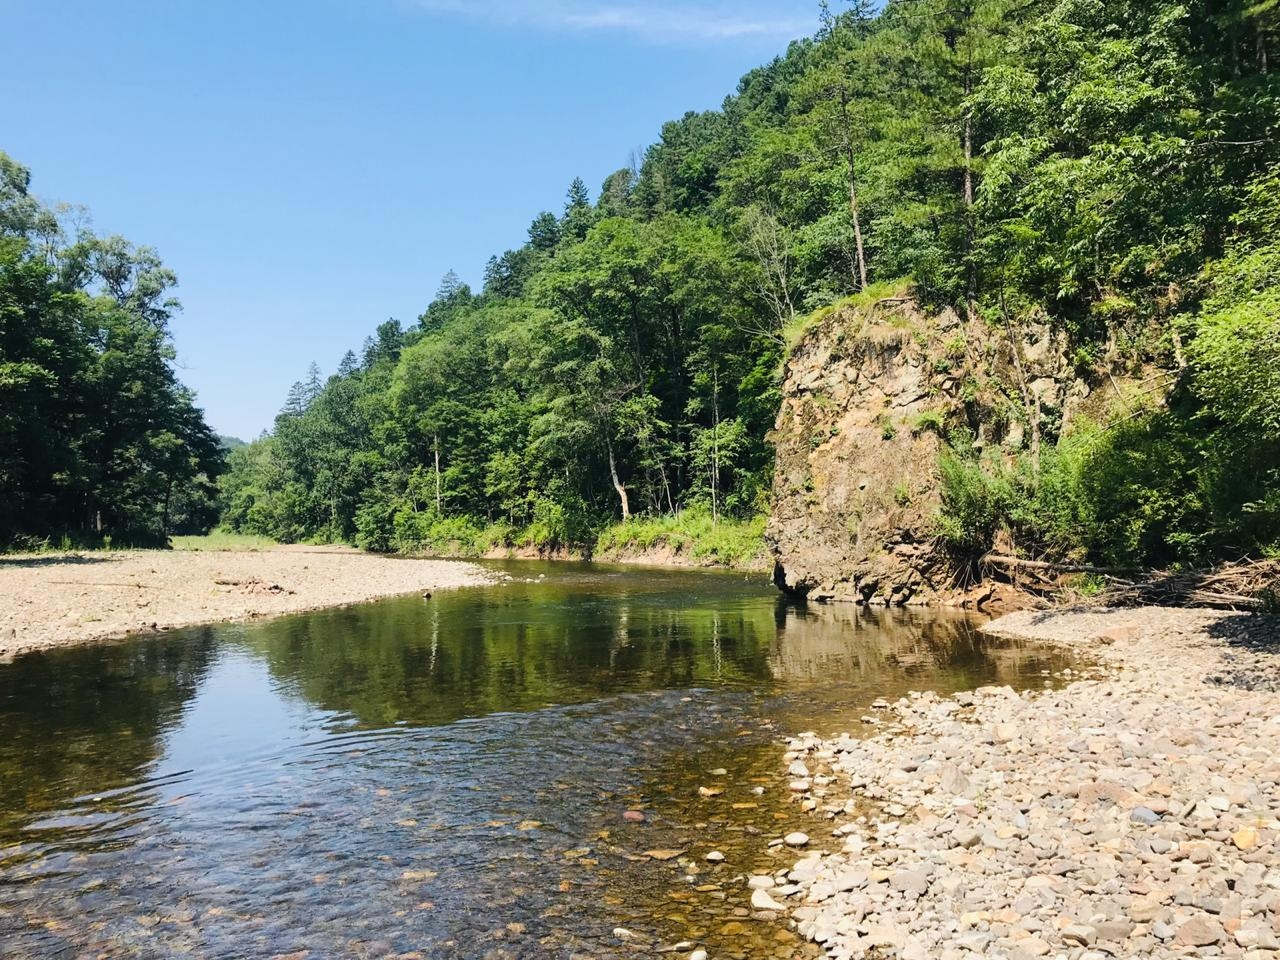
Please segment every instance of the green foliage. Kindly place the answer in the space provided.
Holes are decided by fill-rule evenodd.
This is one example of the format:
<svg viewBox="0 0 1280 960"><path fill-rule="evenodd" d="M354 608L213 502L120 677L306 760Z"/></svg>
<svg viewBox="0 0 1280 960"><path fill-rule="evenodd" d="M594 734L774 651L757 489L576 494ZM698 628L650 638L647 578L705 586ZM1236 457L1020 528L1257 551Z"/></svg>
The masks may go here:
<svg viewBox="0 0 1280 960"><path fill-rule="evenodd" d="M1001 465L961 456L949 449L943 451L940 460L941 494L941 509L937 524L939 536L954 552L974 559L991 549L1000 526L1006 521L1015 498L1014 488L1010 478Z"/></svg>
<svg viewBox="0 0 1280 960"><path fill-rule="evenodd" d="M782 336L789 351L794 348L807 333L833 314L871 308L877 301L907 295L910 291L910 283L900 278L871 283L866 289L822 306L805 315L796 317L783 328Z"/></svg>
<svg viewBox="0 0 1280 960"><path fill-rule="evenodd" d="M214 480L223 467L223 452L189 391L177 380L168 322L180 305L169 294L177 279L150 248L133 246L120 237L97 237L79 228L70 236L54 213L28 193L29 175L24 168L0 152L0 547L60 540L75 544L162 545L170 534L204 532L218 519Z"/></svg>
<svg viewBox="0 0 1280 960"><path fill-rule="evenodd" d="M914 436L918 436L930 431L934 432L940 437L945 438L947 434L946 427L946 416L941 410L924 410L916 416L912 424L911 431Z"/></svg>
<svg viewBox="0 0 1280 960"><path fill-rule="evenodd" d="M737 568L760 567L766 555L763 537L766 519L763 515L744 520L714 522L709 512L698 509L690 509L674 515L614 524L601 531L596 542L595 555L608 559L609 555L637 551L646 552L664 548L697 561Z"/></svg>
<svg viewBox="0 0 1280 960"><path fill-rule="evenodd" d="M898 505L904 507L909 506L913 498L911 487L907 481L900 481L894 485L893 494L894 502Z"/></svg>
<svg viewBox="0 0 1280 960"><path fill-rule="evenodd" d="M1280 72L1270 68L1276 33L1274 3L1050 0L889 0L877 10L862 2L826 19L821 33L744 77L720 110L689 114L664 126L638 169L612 173L595 203L581 180L529 226L528 243L490 259L478 295L450 273L412 328L386 323L328 379L309 374L291 393L271 435L235 452L219 488L228 527L284 540L340 539L378 550L477 549L493 540L590 547L600 529L629 515L640 526L709 517L714 534L759 515L773 468L767 438L780 404L778 372L806 332L832 314L907 295L993 321L985 343L954 336L936 363L947 370L979 355L991 368L967 373L960 394L966 415L1037 423L1038 449L1012 461L947 455L940 533L959 552L985 551L1002 528L1026 549L1121 562L1188 562L1225 553L1272 549L1280 539L1280 369L1277 325ZM1034 320L1066 334L1076 367L1091 371L1121 345L1138 365L1188 363L1168 406L1117 411L1109 427L1082 427L1064 438L1059 413L1021 409L1020 391L999 382L1002 351ZM109 288L131 257L152 280L115 298L117 308L140 318L164 312L165 272L141 251L106 246L83 256ZM57 355L0 365L0 391L19 410L77 357ZM44 228L13 174L3 215L33 236ZM44 317L75 326L77 302L48 286ZM960 449L962 425L926 411L911 429L951 431ZM18 286L39 265L19 250ZM880 433L889 441L900 427L885 416Z"/></svg>

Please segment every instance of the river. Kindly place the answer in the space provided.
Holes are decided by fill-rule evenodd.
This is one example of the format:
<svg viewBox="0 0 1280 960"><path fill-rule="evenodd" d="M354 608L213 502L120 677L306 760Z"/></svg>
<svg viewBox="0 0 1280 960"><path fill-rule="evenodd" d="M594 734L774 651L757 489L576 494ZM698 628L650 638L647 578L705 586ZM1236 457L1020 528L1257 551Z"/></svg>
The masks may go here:
<svg viewBox="0 0 1280 960"><path fill-rule="evenodd" d="M713 957L814 957L784 925L747 916L746 874L780 869L796 857L767 843L796 828L830 844L830 824L792 803L782 758L782 737L807 730L862 733L872 701L918 689L956 690L992 683L1039 685L1064 663L1040 649L984 642L965 617L786 604L759 575L508 562L504 584L323 611L246 625L222 625L25 657L0 668L0 953L7 957L286 957L292 960L346 957L613 957L689 942L704 945Z"/></svg>

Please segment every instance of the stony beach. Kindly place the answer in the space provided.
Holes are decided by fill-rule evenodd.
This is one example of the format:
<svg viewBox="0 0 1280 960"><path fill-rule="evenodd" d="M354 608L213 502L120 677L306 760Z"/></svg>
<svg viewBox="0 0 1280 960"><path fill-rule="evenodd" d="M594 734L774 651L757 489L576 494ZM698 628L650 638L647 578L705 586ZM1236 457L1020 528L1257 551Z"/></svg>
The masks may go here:
<svg viewBox="0 0 1280 960"><path fill-rule="evenodd" d="M255 619L421 591L448 589L491 582L493 575L476 565L446 560L394 559L337 547L281 547L257 551L131 551L0 556L0 658L31 651L206 623Z"/></svg>
<svg viewBox="0 0 1280 960"><path fill-rule="evenodd" d="M814 812L813 830L772 841L797 848L791 869L749 877L743 894L759 918L784 917L832 958L900 957L904 960L962 960L968 958L1240 957L1255 960L1280 956L1280 655L1275 623L1231 613L1146 608L1016 613L987 626L993 636L1075 646L1084 666L1045 680L1046 689L1026 691L989 687L947 698L923 691L894 702L879 702L863 724L871 732L826 739L807 733L790 740L786 760L796 801Z"/></svg>

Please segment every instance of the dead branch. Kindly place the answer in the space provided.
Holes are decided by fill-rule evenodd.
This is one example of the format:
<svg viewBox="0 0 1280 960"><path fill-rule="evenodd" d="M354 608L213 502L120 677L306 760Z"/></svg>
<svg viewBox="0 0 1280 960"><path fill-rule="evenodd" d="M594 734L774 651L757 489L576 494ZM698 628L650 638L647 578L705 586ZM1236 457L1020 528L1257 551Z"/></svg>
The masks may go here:
<svg viewBox="0 0 1280 960"><path fill-rule="evenodd" d="M1139 570L1127 568L1098 567L1090 565L1061 563L1038 560L1031 560L1008 556L988 553L981 558L981 563L995 565L1013 569L1040 570L1062 573L1083 573L1115 576L1140 574Z"/></svg>

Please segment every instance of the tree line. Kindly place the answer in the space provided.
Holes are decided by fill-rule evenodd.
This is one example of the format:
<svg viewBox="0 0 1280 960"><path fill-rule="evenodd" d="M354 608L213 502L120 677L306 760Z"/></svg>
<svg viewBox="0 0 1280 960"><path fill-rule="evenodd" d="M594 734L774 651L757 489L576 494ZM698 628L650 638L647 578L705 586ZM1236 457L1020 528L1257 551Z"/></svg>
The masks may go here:
<svg viewBox="0 0 1280 960"><path fill-rule="evenodd" d="M0 547L34 546L49 542L161 545L171 533L203 532L216 522L220 511L215 482L224 465L222 449L191 394L176 378L169 321L180 304L170 295L177 278L151 248L136 246L117 236L100 237L87 228L82 210L48 207L30 194L30 171L0 151Z"/></svg>
<svg viewBox="0 0 1280 960"><path fill-rule="evenodd" d="M1280 83L1272 66L1280 7L1272 0L893 0L823 9L819 32L743 78L721 108L668 122L641 162L610 174L594 197L575 179L561 210L537 216L522 247L491 258L478 293L450 274L415 324L385 323L326 380L315 370L294 388L271 433L235 455L223 487L228 525L285 539L345 539L377 550L518 539L541 543L588 543L605 523L691 511L714 518L745 518L765 510L772 466L768 435L777 408L779 363L807 313L885 281L906 281L929 306L956 305L1003 337L1034 321L1067 331L1083 377L1120 363L1173 370L1169 400L1098 430L1086 444L1060 434L1054 412L1026 404L1015 383L980 384L1030 427L1038 449L1002 456L976 454L956 423L941 530L958 550L982 551L1001 527L1034 551L1152 563L1266 549L1280 538L1275 247Z"/></svg>
<svg viewBox="0 0 1280 960"><path fill-rule="evenodd" d="M954 306L986 329L965 351L973 359L1043 323L1065 334L1080 378L1161 370L1161 389L1099 423L1071 428L991 363L964 388L965 408L948 421L940 534L959 553L981 553L1004 531L1026 552L1120 563L1184 563L1277 549L1280 539L1280 369L1277 300L1280 83L1273 64L1280 10L1275 0L861 0L822 10L818 32L743 78L721 108L672 120L640 160L609 175L596 191L574 179L562 205L533 219L524 245L491 258L478 291L449 274L415 322L384 322L326 378L315 367L291 391L270 433L233 454L218 487L224 525L285 540L344 540L381 550L497 542L584 545L614 522L695 515L711 529L758 516L767 508L780 365L812 313L850 296L906 286L928 307ZM218 447L171 369L169 273L149 250L71 230L27 196L25 171L8 163L2 205L3 531L165 532L207 515ZM1022 423L1030 443L1013 450L972 443L972 427L992 416Z"/></svg>

